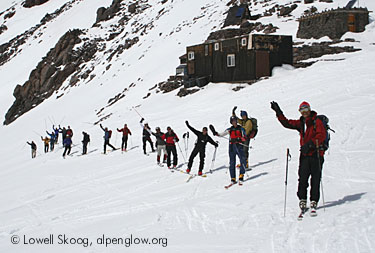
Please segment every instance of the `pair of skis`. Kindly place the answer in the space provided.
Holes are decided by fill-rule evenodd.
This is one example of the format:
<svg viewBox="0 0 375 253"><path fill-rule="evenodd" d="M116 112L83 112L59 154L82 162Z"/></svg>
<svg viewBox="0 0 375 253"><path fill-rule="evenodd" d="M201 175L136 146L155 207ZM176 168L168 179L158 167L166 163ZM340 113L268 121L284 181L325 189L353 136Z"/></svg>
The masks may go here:
<svg viewBox="0 0 375 253"><path fill-rule="evenodd" d="M226 189L228 189L234 185L236 185L238 183L239 186L242 186L243 185L243 181L239 181L237 182L233 182L226 186L223 187Z"/></svg>

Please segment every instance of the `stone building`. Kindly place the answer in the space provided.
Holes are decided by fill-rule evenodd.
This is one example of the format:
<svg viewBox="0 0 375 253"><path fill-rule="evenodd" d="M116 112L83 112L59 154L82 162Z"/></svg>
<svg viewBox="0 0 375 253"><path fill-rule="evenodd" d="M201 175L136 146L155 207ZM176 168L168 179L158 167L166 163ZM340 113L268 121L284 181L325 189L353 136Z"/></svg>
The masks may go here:
<svg viewBox="0 0 375 253"><path fill-rule="evenodd" d="M369 11L365 8L353 8L351 9L340 8L322 12L300 17L299 20L299 26L297 34L297 38L308 39L313 38L318 39L322 37L327 36L332 39L339 39L347 32L362 32L365 30L365 26L369 23Z"/></svg>

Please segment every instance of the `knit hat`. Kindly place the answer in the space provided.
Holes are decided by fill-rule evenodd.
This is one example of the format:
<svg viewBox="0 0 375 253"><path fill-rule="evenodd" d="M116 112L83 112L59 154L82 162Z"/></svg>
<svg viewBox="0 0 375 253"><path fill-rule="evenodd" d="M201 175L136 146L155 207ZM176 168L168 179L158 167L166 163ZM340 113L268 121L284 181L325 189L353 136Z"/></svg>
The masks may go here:
<svg viewBox="0 0 375 253"><path fill-rule="evenodd" d="M300 110L307 108L310 110L311 110L310 104L307 102L305 101L301 103L299 107L299 111Z"/></svg>
<svg viewBox="0 0 375 253"><path fill-rule="evenodd" d="M240 113L241 117L244 116L248 117L248 115L246 111L241 111Z"/></svg>

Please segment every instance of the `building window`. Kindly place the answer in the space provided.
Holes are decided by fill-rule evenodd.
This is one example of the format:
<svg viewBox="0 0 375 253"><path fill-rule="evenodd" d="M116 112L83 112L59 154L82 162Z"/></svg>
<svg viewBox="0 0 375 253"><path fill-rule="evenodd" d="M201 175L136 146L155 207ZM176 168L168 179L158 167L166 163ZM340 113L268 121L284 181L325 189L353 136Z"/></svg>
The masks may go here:
<svg viewBox="0 0 375 253"><path fill-rule="evenodd" d="M227 67L235 67L235 54L228 54L227 57Z"/></svg>
<svg viewBox="0 0 375 253"><path fill-rule="evenodd" d="M247 44L247 38L242 38L241 40L241 44L242 46L246 46Z"/></svg>
<svg viewBox="0 0 375 253"><path fill-rule="evenodd" d="M219 43L215 43L214 46L215 51L219 51L220 47L220 44Z"/></svg>
<svg viewBox="0 0 375 253"><path fill-rule="evenodd" d="M205 45L205 56L208 56L209 54L209 45Z"/></svg>
<svg viewBox="0 0 375 253"><path fill-rule="evenodd" d="M189 52L188 55L188 60L194 60L194 52Z"/></svg>

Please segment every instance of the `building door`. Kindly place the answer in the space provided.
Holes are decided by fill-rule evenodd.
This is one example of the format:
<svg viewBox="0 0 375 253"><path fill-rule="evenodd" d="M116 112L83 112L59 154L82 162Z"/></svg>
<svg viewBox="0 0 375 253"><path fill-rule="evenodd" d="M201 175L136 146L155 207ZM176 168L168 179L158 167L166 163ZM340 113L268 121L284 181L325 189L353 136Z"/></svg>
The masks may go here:
<svg viewBox="0 0 375 253"><path fill-rule="evenodd" d="M188 73L189 77L190 75L194 75L195 73L195 62L193 61L189 61L187 65L188 65Z"/></svg>
<svg viewBox="0 0 375 253"><path fill-rule="evenodd" d="M267 51L261 51L257 50L256 53L256 78L258 78L266 76L270 76L269 52Z"/></svg>
<svg viewBox="0 0 375 253"><path fill-rule="evenodd" d="M355 16L354 14L348 14L348 30L351 32L356 32Z"/></svg>

